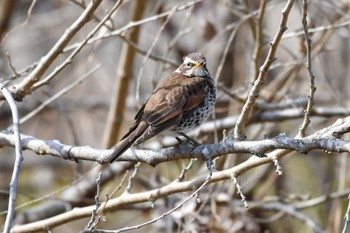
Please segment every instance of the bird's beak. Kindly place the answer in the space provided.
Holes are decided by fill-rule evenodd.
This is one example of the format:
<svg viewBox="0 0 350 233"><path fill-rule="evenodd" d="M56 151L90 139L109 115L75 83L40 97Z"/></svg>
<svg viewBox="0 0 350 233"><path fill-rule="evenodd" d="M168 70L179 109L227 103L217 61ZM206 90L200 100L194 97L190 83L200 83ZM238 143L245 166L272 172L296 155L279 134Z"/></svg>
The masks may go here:
<svg viewBox="0 0 350 233"><path fill-rule="evenodd" d="M194 69L196 69L203 66L205 62L203 61L196 63L194 67Z"/></svg>
<svg viewBox="0 0 350 233"><path fill-rule="evenodd" d="M194 69L198 69L197 68L202 66L202 63L196 63L194 67Z"/></svg>

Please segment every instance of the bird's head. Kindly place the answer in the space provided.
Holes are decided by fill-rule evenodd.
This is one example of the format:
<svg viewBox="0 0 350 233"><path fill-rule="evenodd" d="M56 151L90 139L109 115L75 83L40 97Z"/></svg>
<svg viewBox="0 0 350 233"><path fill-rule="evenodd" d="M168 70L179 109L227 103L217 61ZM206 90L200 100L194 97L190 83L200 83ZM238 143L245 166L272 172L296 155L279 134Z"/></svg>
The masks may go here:
<svg viewBox="0 0 350 233"><path fill-rule="evenodd" d="M180 65L176 71L188 77L210 77L210 74L206 66L206 59L202 54L198 53L191 53L185 57L184 62Z"/></svg>

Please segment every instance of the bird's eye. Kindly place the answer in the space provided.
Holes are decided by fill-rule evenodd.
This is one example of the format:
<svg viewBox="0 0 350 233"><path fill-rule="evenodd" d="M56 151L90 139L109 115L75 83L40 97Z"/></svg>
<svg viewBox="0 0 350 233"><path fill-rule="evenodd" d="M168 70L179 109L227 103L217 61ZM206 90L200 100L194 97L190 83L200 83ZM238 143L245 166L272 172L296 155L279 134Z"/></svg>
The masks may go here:
<svg viewBox="0 0 350 233"><path fill-rule="evenodd" d="M192 68L195 64L191 62L187 62L189 63L186 63L186 65L188 68Z"/></svg>

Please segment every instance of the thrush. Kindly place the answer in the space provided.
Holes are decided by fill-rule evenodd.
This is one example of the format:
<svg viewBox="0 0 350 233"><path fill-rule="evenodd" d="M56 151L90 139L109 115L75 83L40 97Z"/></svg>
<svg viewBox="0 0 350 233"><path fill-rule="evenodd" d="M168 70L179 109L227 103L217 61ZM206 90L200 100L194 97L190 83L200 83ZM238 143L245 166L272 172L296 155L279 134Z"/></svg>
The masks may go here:
<svg viewBox="0 0 350 233"><path fill-rule="evenodd" d="M169 130L175 131L179 134L184 136L188 139L186 133L194 130L200 126L209 116L213 111L216 100L216 87L215 82L208 70L206 66L206 59L201 53L191 53L185 57L183 63L162 82L158 86L139 110L135 117L135 122L129 130L115 147L114 151L110 156L110 163L115 160L134 144L137 145L147 140L164 131Z"/></svg>

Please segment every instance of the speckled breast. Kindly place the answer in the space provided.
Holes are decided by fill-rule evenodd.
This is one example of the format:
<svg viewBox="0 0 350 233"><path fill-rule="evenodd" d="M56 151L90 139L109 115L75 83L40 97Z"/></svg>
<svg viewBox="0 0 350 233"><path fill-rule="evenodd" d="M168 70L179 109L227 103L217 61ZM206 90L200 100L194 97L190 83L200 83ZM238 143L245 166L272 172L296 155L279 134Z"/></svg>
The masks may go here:
<svg viewBox="0 0 350 233"><path fill-rule="evenodd" d="M215 86L211 88L209 85L209 88L208 93L206 97L202 104L198 106L196 110L188 114L185 114L181 120L177 125L176 130L177 132L186 133L194 130L200 126L202 122L206 121L212 112L214 108L216 100L216 90Z"/></svg>

